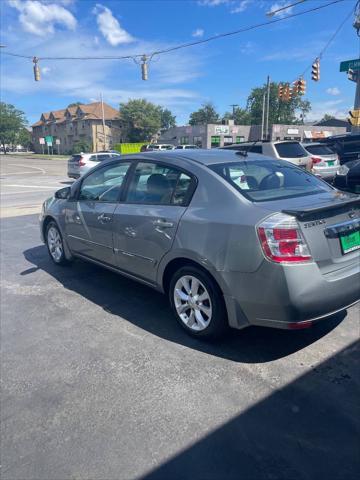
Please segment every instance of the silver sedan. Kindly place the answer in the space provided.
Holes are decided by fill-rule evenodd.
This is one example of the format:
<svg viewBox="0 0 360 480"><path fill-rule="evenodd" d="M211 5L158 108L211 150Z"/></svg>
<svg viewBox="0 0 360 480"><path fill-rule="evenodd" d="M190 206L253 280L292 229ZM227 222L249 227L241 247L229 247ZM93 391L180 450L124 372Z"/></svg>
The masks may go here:
<svg viewBox="0 0 360 480"><path fill-rule="evenodd" d="M229 326L240 329L252 325L294 329L310 327L313 323L358 301L360 277L360 200L358 196L341 192L302 169L283 161L235 151L181 150L177 151L140 153L104 163L89 172L71 186L58 191L44 203L40 219L40 231L51 258L58 266L80 258L103 266L165 293L168 297L176 319L185 330L194 336L218 336Z"/></svg>

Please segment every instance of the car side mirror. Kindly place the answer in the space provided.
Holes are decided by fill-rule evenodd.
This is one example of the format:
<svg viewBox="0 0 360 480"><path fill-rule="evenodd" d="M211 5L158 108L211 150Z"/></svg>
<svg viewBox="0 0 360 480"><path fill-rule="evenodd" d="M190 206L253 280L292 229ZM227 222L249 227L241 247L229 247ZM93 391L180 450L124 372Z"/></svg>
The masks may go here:
<svg viewBox="0 0 360 480"><path fill-rule="evenodd" d="M71 192L71 188L69 187L64 187L57 191L56 191L54 195L56 199L68 199L70 196Z"/></svg>

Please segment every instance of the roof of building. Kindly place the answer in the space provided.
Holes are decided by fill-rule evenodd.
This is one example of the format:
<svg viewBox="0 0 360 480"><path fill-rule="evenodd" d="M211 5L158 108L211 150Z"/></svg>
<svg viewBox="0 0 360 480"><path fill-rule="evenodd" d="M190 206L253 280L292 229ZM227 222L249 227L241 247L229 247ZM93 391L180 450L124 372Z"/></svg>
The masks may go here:
<svg viewBox="0 0 360 480"><path fill-rule="evenodd" d="M101 102L95 102L90 104L84 105L79 105L76 112L80 111L79 110L85 114L86 118L95 119L102 119L102 107ZM115 109L109 105L103 102L104 114L104 119L109 120L119 118L119 111Z"/></svg>
<svg viewBox="0 0 360 480"><path fill-rule="evenodd" d="M326 120L322 120L314 124L316 126L323 126L342 127L347 127L349 126L349 122L345 119L342 119L333 118Z"/></svg>
<svg viewBox="0 0 360 480"><path fill-rule="evenodd" d="M45 123L42 119L43 117L47 121L49 120L50 116L54 117L56 123L63 123L66 119L66 112L69 112L73 118L79 111L82 119L92 119L97 120L102 119L102 107L101 102L93 102L93 103L68 107L64 109L56 110L51 111L42 113L40 120L33 124L32 127L40 126ZM120 115L118 110L103 102L104 116L105 120L112 120L119 119Z"/></svg>

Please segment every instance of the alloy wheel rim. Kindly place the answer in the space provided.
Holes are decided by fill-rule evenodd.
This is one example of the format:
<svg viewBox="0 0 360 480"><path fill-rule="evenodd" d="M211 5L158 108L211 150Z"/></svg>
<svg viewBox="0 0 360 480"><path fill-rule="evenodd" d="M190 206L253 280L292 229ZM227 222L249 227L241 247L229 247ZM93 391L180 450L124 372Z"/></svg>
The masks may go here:
<svg viewBox="0 0 360 480"><path fill-rule="evenodd" d="M50 227L48 231L47 237L49 250L51 255L55 261L59 261L61 258L63 251L62 241L60 235L58 231L55 227Z"/></svg>
<svg viewBox="0 0 360 480"><path fill-rule="evenodd" d="M201 331L207 328L212 318L212 304L210 295L202 282L194 276L186 275L179 278L176 282L173 295L174 295L174 302L177 313L182 322L189 328L194 331Z"/></svg>

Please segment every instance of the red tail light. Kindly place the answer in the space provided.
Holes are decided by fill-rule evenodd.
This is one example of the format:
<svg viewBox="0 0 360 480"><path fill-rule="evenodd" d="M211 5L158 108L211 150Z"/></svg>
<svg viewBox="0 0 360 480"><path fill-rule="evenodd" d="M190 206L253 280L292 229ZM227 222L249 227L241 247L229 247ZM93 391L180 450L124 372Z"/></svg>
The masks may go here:
<svg viewBox="0 0 360 480"><path fill-rule="evenodd" d="M81 166L85 166L86 164L84 161L84 157L80 157L78 165Z"/></svg>
<svg viewBox="0 0 360 480"><path fill-rule="evenodd" d="M309 262L312 258L308 246L302 235L295 218L284 214L275 214L267 219L258 226L258 233L262 248L265 255L268 259L278 263Z"/></svg>
<svg viewBox="0 0 360 480"><path fill-rule="evenodd" d="M318 157L311 157L312 163L313 165L318 164L322 162L322 159Z"/></svg>

